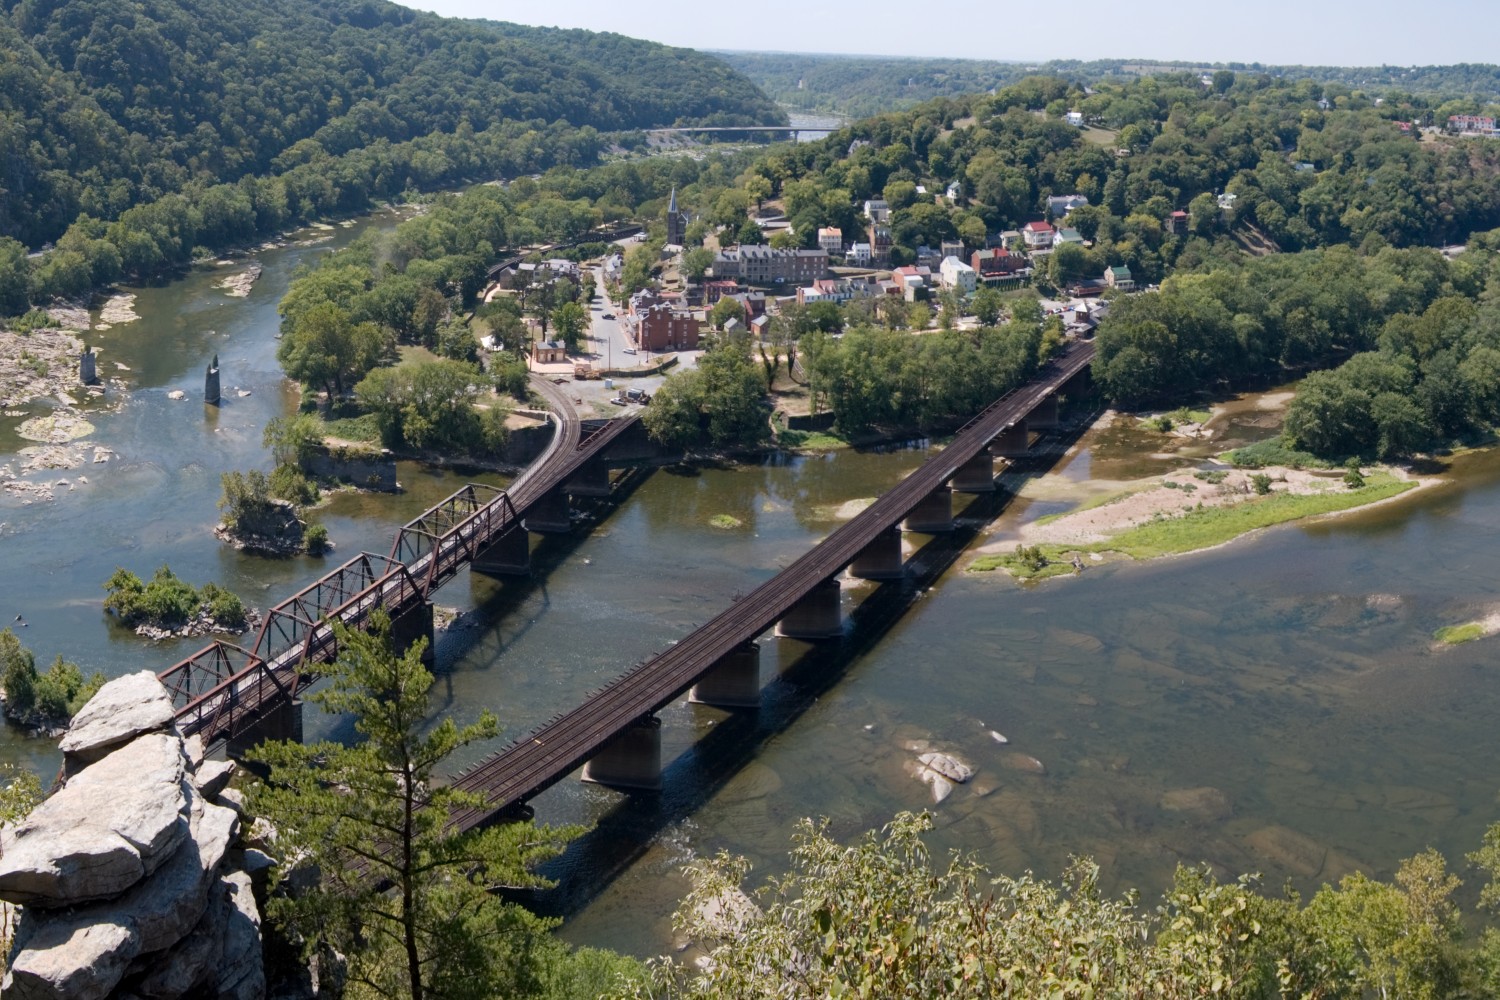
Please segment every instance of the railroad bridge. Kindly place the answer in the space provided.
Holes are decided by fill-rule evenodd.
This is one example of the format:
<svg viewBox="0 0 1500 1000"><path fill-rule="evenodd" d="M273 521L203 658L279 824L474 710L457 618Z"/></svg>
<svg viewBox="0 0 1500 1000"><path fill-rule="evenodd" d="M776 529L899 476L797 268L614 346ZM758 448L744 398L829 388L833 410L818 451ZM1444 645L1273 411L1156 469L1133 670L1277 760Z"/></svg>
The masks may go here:
<svg viewBox="0 0 1500 1000"><path fill-rule="evenodd" d="M1059 396L1087 377L1094 344L1078 343L1044 367L1030 383L1002 397L964 426L947 447L792 564L674 644L591 693L582 703L463 772L453 785L482 796L484 805L453 816L455 826L468 830L507 815L582 766L584 779L622 788L655 789L661 785L660 711L686 693L692 701L733 709L753 709L761 703L758 638L774 626L776 635L809 640L831 639L843 633L839 577L843 572L860 579L891 580L903 576L902 532L938 533L953 530L952 492L994 492L996 458L1018 458L1029 450L1032 432L1057 426Z"/></svg>
<svg viewBox="0 0 1500 1000"><path fill-rule="evenodd" d="M433 640L433 594L467 566L492 575L523 575L529 572L529 535L571 530L570 497L607 496L612 488L606 463L638 457L640 425L634 415L606 421L581 421L563 391L545 379L533 378L532 386L551 402L555 434L545 452L506 490L470 484L399 529L389 554L361 553L271 609L248 647L219 639L159 674L177 706L177 723L184 735L199 735L207 745L227 744L231 754L260 740L300 735L300 694L310 679L310 665L333 661L338 651L330 620L361 628L378 607L391 616L393 637L403 648L423 637Z"/></svg>
<svg viewBox="0 0 1500 1000"><path fill-rule="evenodd" d="M902 532L939 533L954 529L952 494L995 491L995 458L1019 458L1030 449L1031 432L1057 426L1059 397L1086 378L1095 347L1085 341L1045 365L1031 382L1001 397L963 427L944 449L795 562L677 642L590 693L584 702L466 770L453 784L480 795L484 805L454 815L452 822L464 830L498 820L583 766L583 779L623 788L654 789L661 781L660 711L686 693L692 701L734 709L753 709L760 704L759 637L773 627L778 635L811 641L843 634L839 576L891 581L905 575ZM299 693L309 680L308 664L331 661L338 653L329 618L360 627L377 607L390 613L396 641L409 643L432 632L431 594L466 566L491 574L526 573L529 533L568 530L568 496L603 495L611 489L605 463L636 421L628 417L584 427L558 388L540 379L534 385L553 401L558 429L551 446L507 491L469 485L401 529L388 556L361 554L271 610L249 649L218 641L160 674L178 705L178 725L185 735L199 734L207 744L226 743L231 754L262 739L300 735Z"/></svg>

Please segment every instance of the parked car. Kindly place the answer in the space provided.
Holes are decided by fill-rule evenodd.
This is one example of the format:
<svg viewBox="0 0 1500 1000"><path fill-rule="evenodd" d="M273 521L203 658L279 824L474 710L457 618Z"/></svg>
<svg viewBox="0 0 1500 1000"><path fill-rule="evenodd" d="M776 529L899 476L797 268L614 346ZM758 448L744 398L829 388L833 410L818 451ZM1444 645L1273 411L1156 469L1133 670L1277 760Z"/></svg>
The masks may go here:
<svg viewBox="0 0 1500 1000"><path fill-rule="evenodd" d="M622 349L622 353L626 354L633 355L637 354L637 350L634 348L627 347Z"/></svg>
<svg viewBox="0 0 1500 1000"><path fill-rule="evenodd" d="M601 318L607 320L611 320L615 319L615 315L609 312L605 312L601 314Z"/></svg>

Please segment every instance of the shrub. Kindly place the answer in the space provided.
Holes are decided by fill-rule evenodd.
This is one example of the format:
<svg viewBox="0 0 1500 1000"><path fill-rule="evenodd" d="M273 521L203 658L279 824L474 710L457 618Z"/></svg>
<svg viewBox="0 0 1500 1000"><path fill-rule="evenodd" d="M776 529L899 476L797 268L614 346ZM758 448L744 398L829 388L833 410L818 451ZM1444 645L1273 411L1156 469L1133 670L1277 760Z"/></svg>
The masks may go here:
<svg viewBox="0 0 1500 1000"><path fill-rule="evenodd" d="M309 555L320 556L327 552L330 546L327 528L321 524L312 524L307 529L304 536L306 548Z"/></svg>
<svg viewBox="0 0 1500 1000"><path fill-rule="evenodd" d="M268 481L268 492L271 497L285 500L299 506L308 506L316 503L320 496L318 486L304 474L298 466L290 464L281 464L273 471Z"/></svg>
<svg viewBox="0 0 1500 1000"><path fill-rule="evenodd" d="M242 600L234 593L211 582L204 585L199 592L202 605L216 624L231 631L242 631L248 624L248 615Z"/></svg>
<svg viewBox="0 0 1500 1000"><path fill-rule="evenodd" d="M1019 544L1016 549L1016 557L1023 567L1034 574L1047 566L1049 561L1040 546L1027 547Z"/></svg>
<svg viewBox="0 0 1500 1000"><path fill-rule="evenodd" d="M1271 477L1263 473L1256 473L1250 477L1251 485L1257 495L1266 495L1270 493L1272 489L1272 482Z"/></svg>
<svg viewBox="0 0 1500 1000"><path fill-rule="evenodd" d="M184 626L200 613L206 613L217 628L233 632L241 631L248 625L248 615L241 599L231 592L212 583L207 584L200 590L181 580L165 565L157 570L150 583L144 583L134 574L120 567L103 586L108 593L103 605L106 612L113 612L125 626L149 625L160 628L175 629Z"/></svg>
<svg viewBox="0 0 1500 1000"><path fill-rule="evenodd" d="M217 506L224 514L225 525L231 531L237 531L242 521L263 521L268 519L272 507L269 482L265 474L259 470L252 470L248 473L228 472L221 475L222 494Z"/></svg>

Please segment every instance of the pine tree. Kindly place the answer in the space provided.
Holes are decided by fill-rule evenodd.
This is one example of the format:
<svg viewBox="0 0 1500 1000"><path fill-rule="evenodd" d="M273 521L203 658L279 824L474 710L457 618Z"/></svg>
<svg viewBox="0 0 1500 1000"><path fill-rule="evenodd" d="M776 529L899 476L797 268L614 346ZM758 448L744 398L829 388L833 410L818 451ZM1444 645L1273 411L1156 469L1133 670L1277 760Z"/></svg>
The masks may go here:
<svg viewBox="0 0 1500 1000"><path fill-rule="evenodd" d="M270 768L268 779L254 787L251 809L277 827L278 875L313 865L321 876L313 890L274 898L269 912L311 949L324 942L348 956L351 995L452 1000L543 995L553 967L567 960L567 949L548 934L553 924L493 895L498 888L546 886L532 869L582 832L577 827L548 828L521 821L458 834L447 824L452 811L478 805L478 797L434 782L433 774L456 750L497 734L495 717L487 710L477 722L460 728L449 718L428 730L430 675L421 662L425 640L398 656L391 647L389 618L377 610L368 632L333 624L340 650L337 662L320 669L330 685L309 698L327 713L352 715L361 740L350 747L327 741L312 745L281 741L260 746L253 757Z"/></svg>

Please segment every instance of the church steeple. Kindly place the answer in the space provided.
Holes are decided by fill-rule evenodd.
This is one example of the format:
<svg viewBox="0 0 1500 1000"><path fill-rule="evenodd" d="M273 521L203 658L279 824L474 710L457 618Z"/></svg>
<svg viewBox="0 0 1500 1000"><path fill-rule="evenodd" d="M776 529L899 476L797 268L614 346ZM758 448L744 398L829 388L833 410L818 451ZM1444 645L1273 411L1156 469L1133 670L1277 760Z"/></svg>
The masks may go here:
<svg viewBox="0 0 1500 1000"><path fill-rule="evenodd" d="M687 221L686 213L679 211L675 185L672 189L666 214L667 243L680 246L684 244Z"/></svg>

